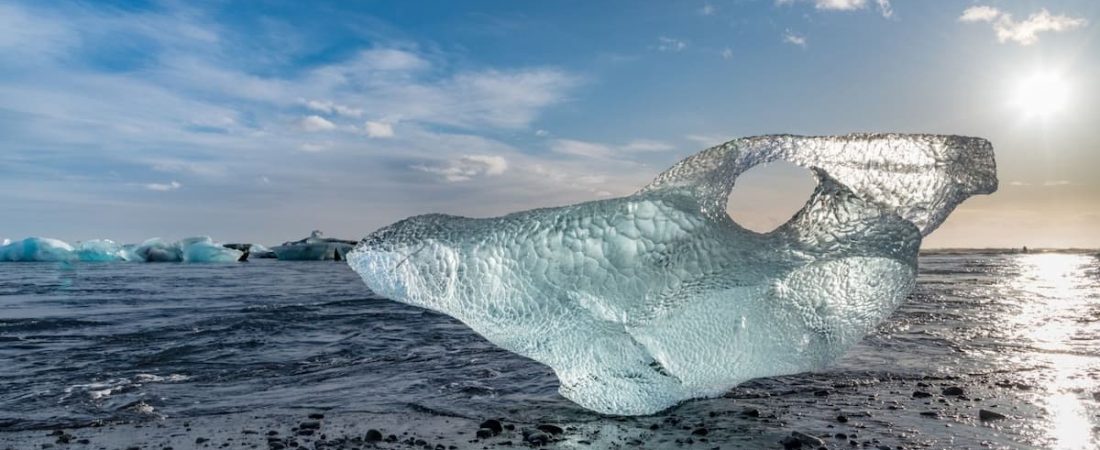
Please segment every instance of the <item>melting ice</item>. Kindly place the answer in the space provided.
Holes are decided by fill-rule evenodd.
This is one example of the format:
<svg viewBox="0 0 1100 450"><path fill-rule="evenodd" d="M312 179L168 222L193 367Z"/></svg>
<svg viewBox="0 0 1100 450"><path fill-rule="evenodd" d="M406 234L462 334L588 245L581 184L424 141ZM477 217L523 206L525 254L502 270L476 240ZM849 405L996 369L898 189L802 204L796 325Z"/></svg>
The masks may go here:
<svg viewBox="0 0 1100 450"><path fill-rule="evenodd" d="M742 138L705 150L674 165L637 193L626 197L515 213L496 218L476 219L435 214L409 218L372 233L348 255L348 261L373 291L392 299L454 316L497 345L546 364L557 373L562 395L587 408L608 414L649 414L691 398L717 396L747 379L816 370L831 362L898 307L914 285L920 239L935 229L959 203L971 195L993 193L997 185L992 146L981 138L936 135L856 134L844 136L805 137L785 135ZM784 225L764 235L743 228L728 217L724 206L738 176L754 166L781 159L813 170L819 183L805 206Z"/></svg>
<svg viewBox="0 0 1100 450"><path fill-rule="evenodd" d="M120 245L110 240L102 239L79 242L74 246L57 239L34 237L12 242L5 239L4 245L0 245L0 261L81 261L94 262L117 261L162 262L235 262L242 256L243 252L229 248L215 242L209 237L201 236L171 242L158 238L149 239L141 244Z"/></svg>

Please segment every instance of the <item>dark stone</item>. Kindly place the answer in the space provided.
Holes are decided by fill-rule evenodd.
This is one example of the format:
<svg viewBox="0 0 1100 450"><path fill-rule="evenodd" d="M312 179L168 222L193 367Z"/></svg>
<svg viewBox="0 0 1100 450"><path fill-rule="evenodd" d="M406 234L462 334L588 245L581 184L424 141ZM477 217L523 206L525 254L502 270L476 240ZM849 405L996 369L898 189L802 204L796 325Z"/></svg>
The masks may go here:
<svg viewBox="0 0 1100 450"><path fill-rule="evenodd" d="M299 424L299 429L310 430L315 430L320 429L321 425L320 422L314 421L306 421Z"/></svg>
<svg viewBox="0 0 1100 450"><path fill-rule="evenodd" d="M266 433L269 436L275 436L279 434L279 432L275 430L271 430Z"/></svg>
<svg viewBox="0 0 1100 450"><path fill-rule="evenodd" d="M924 411L919 413L921 416L933 418L937 418L939 417L939 413L935 411Z"/></svg>
<svg viewBox="0 0 1100 450"><path fill-rule="evenodd" d="M980 409L979 413L979 417L981 421L989 421L1006 419L1007 416L990 410Z"/></svg>
<svg viewBox="0 0 1100 450"><path fill-rule="evenodd" d="M525 442L535 446L541 446L546 444L551 441L551 436L545 432L539 431L524 431L524 438Z"/></svg>
<svg viewBox="0 0 1100 450"><path fill-rule="evenodd" d="M962 396L965 392L963 388L956 386L946 387L941 393L946 396Z"/></svg>
<svg viewBox="0 0 1100 450"><path fill-rule="evenodd" d="M392 434L390 434L383 440L386 442L391 442L389 443L397 442L398 439L396 435Z"/></svg>
<svg viewBox="0 0 1100 450"><path fill-rule="evenodd" d="M694 429L691 434L693 435L700 436L704 436L708 435L709 431L707 428L703 427L699 427L699 428Z"/></svg>
<svg viewBox="0 0 1100 450"><path fill-rule="evenodd" d="M844 433L837 433L833 436L836 438L842 440L846 440L848 439L848 435Z"/></svg>
<svg viewBox="0 0 1100 450"><path fill-rule="evenodd" d="M312 436L315 432L315 430L311 429L300 429L297 433L298 435L303 436Z"/></svg>
<svg viewBox="0 0 1100 450"><path fill-rule="evenodd" d="M798 439L792 436L788 436L783 438L780 442L785 450L793 450L802 448L802 442Z"/></svg>
<svg viewBox="0 0 1100 450"><path fill-rule="evenodd" d="M797 439L804 444L812 448L820 447L825 445L825 442L819 438L802 432L796 431L791 431L791 437Z"/></svg>
<svg viewBox="0 0 1100 450"><path fill-rule="evenodd" d="M562 428L556 425L548 424L539 424L536 428L541 431L554 435L561 434L565 431Z"/></svg>
<svg viewBox="0 0 1100 450"><path fill-rule="evenodd" d="M377 442L382 441L383 437L382 433L378 430L374 429L369 429L366 434L365 439L368 442Z"/></svg>
<svg viewBox="0 0 1100 450"><path fill-rule="evenodd" d="M318 413L313 413L308 415L309 420L310 419L317 420L323 419L325 417L324 414Z"/></svg>
<svg viewBox="0 0 1100 450"><path fill-rule="evenodd" d="M912 398L927 398L932 397L932 394L927 392L921 391L914 391L912 394Z"/></svg>
<svg viewBox="0 0 1100 450"><path fill-rule="evenodd" d="M493 419L489 419L482 422L478 427L482 429L487 429L491 431L493 436L500 434L503 430L502 424L499 420Z"/></svg>
<svg viewBox="0 0 1100 450"><path fill-rule="evenodd" d="M656 423L654 423L650 425L649 429L652 430L657 430L659 429L659 425Z"/></svg>
<svg viewBox="0 0 1100 450"><path fill-rule="evenodd" d="M414 445L419 446L423 446L427 445L427 442L425 440L421 439L417 439L414 441Z"/></svg>
<svg viewBox="0 0 1100 450"><path fill-rule="evenodd" d="M742 411L740 415L747 417L760 417L761 413L758 409L754 408L749 408Z"/></svg>
<svg viewBox="0 0 1100 450"><path fill-rule="evenodd" d="M206 442L210 440L207 438L202 437L198 437L195 441L196 444L201 444Z"/></svg>
<svg viewBox="0 0 1100 450"><path fill-rule="evenodd" d="M842 423L847 423L848 421L848 417L844 415L838 415L836 418L837 422Z"/></svg>
<svg viewBox="0 0 1100 450"><path fill-rule="evenodd" d="M831 392L827 390L819 390L814 392L814 396L821 397L830 396Z"/></svg>
<svg viewBox="0 0 1100 450"><path fill-rule="evenodd" d="M479 439L486 439L490 438L494 436L493 430L486 428L480 428L476 433L476 437Z"/></svg>

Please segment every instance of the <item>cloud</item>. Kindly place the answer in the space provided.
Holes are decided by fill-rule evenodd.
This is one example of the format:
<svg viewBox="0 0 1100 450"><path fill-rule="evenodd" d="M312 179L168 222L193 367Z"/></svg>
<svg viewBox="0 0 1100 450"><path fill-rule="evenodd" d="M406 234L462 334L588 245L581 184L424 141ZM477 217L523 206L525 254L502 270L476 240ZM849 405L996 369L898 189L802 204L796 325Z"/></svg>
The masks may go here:
<svg viewBox="0 0 1100 450"><path fill-rule="evenodd" d="M365 129L368 137L377 138L390 138L394 137L394 133L393 126L389 123L370 121L365 122Z"/></svg>
<svg viewBox="0 0 1100 450"><path fill-rule="evenodd" d="M632 154L675 150L675 146L661 141L642 139L634 140L622 145L614 146L591 142L569 139L557 139L551 145L551 150L560 154L595 159L606 159L614 157L623 157Z"/></svg>
<svg viewBox="0 0 1100 450"><path fill-rule="evenodd" d="M807 41L805 37L795 33L788 29L784 33L782 38L783 42L805 48L807 45Z"/></svg>
<svg viewBox="0 0 1100 450"><path fill-rule="evenodd" d="M434 174L441 176L446 182L459 182L468 181L476 177L501 175L508 170L508 163L506 159L500 156L490 155L465 155L458 159L432 164L419 164L411 166L412 169Z"/></svg>
<svg viewBox="0 0 1100 450"><path fill-rule="evenodd" d="M1064 186L1072 184L1069 180L1050 180L1044 182L1042 186L1049 187Z"/></svg>
<svg viewBox="0 0 1100 450"><path fill-rule="evenodd" d="M686 41L661 35L658 39L658 43L655 48L659 51L666 52L679 52L685 49L688 45Z"/></svg>
<svg viewBox="0 0 1100 450"><path fill-rule="evenodd" d="M150 183L145 185L146 189L154 191L162 191L160 192L175 190L182 188L182 184L176 181L172 181L169 183Z"/></svg>
<svg viewBox="0 0 1100 450"><path fill-rule="evenodd" d="M329 142L319 143L308 142L300 145L299 148L302 151L312 153L320 152L329 148L333 145Z"/></svg>
<svg viewBox="0 0 1100 450"><path fill-rule="evenodd" d="M1013 42L1022 45L1030 45L1039 41L1039 34L1047 32L1060 32L1069 31L1083 27L1088 23L1086 19L1061 15L1054 15L1044 8L1037 12L1032 14L1026 19L1019 22L1013 19L1012 15L990 6L978 5L965 9L958 19L960 22L971 23L987 22L991 23L999 43Z"/></svg>
<svg viewBox="0 0 1100 450"><path fill-rule="evenodd" d="M716 12L716 8L712 5L708 3L706 3L699 9L699 13L705 16L709 16L714 14Z"/></svg>
<svg viewBox="0 0 1100 450"><path fill-rule="evenodd" d="M298 123L298 127L302 130L308 132L316 132L333 130L337 127L334 123L322 117L315 115L311 115L301 119Z"/></svg>
<svg viewBox="0 0 1100 450"><path fill-rule="evenodd" d="M664 142L652 140L641 139L632 141L620 147L621 150L631 152L655 152L672 150L676 147L672 145Z"/></svg>
<svg viewBox="0 0 1100 450"><path fill-rule="evenodd" d="M362 116L363 110L358 108L354 108L329 101L310 100L305 102L307 108L315 111L331 115L334 114L358 118Z"/></svg>
<svg viewBox="0 0 1100 450"><path fill-rule="evenodd" d="M550 132L544 129L539 129L534 132L535 136L540 137L546 137L550 135Z"/></svg>
<svg viewBox="0 0 1100 450"><path fill-rule="evenodd" d="M983 5L968 7L958 19L960 22L987 22L992 21L998 17L1001 13L997 8Z"/></svg>
<svg viewBox="0 0 1100 450"><path fill-rule="evenodd" d="M865 8L871 3L867 0L775 0L776 5L788 5L800 2L813 3L815 8L819 10L846 11L860 10ZM875 0L874 2L878 7L880 14L884 17L890 17L894 14L889 0Z"/></svg>
<svg viewBox="0 0 1100 450"><path fill-rule="evenodd" d="M727 60L732 59L733 55L733 51L729 48L724 48L720 53L720 54L722 58Z"/></svg>
<svg viewBox="0 0 1100 450"><path fill-rule="evenodd" d="M612 155L614 152L612 148L605 145L576 140L566 139L557 139L551 145L552 151L562 154L590 158L606 158Z"/></svg>

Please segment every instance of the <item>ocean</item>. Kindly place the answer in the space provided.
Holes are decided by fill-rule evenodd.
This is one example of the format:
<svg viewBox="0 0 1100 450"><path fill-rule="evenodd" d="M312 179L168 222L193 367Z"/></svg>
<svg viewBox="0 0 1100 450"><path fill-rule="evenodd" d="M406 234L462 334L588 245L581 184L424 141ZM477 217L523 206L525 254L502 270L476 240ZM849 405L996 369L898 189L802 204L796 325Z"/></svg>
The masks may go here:
<svg viewBox="0 0 1100 450"><path fill-rule="evenodd" d="M371 443L380 446L418 445L470 448L525 443L521 431L549 423L564 428L547 445L569 448L643 447L781 448L794 431L806 435L801 444L845 448L1100 448L1100 257L1089 253L939 253L922 254L917 288L903 306L838 363L825 371L755 380L735 388L722 398L691 401L652 417L605 417L584 410L557 395L557 380L547 367L492 346L453 318L375 297L344 263L261 260L234 264L10 263L0 264L0 449L55 442L57 429L104 448L174 443L175 448L260 445L277 448L290 442L309 448L358 448L368 428L387 425L398 441ZM325 437L299 434L307 414L323 415L333 428ZM477 439L478 423L491 417L516 426L499 437Z"/></svg>

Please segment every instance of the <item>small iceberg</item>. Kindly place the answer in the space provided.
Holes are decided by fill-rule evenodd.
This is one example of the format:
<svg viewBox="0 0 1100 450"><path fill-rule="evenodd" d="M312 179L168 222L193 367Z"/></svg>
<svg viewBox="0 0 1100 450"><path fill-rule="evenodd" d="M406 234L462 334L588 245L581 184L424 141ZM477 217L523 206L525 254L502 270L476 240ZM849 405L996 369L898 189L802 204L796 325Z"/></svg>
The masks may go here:
<svg viewBox="0 0 1100 450"><path fill-rule="evenodd" d="M0 249L0 261L18 262L41 261L68 261L74 259L74 248L66 242L51 238L29 237L20 241L14 241L4 240L4 244Z"/></svg>
<svg viewBox="0 0 1100 450"><path fill-rule="evenodd" d="M131 261L140 262L234 262L242 259L244 252L218 244L207 236L186 238L172 243L159 238L150 239L140 244L120 245L111 240L99 239L79 242L74 246L58 239L35 237L13 242L5 239L0 246L0 261L15 262L45 262L68 261L95 262Z"/></svg>
<svg viewBox="0 0 1100 450"><path fill-rule="evenodd" d="M278 260L327 260L342 261L358 242L324 237L322 231L314 230L310 237L296 241L286 242L271 249L277 256Z"/></svg>

